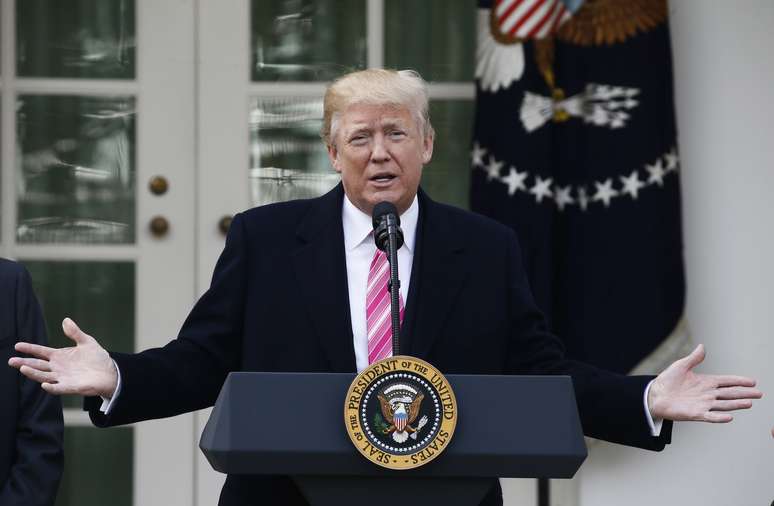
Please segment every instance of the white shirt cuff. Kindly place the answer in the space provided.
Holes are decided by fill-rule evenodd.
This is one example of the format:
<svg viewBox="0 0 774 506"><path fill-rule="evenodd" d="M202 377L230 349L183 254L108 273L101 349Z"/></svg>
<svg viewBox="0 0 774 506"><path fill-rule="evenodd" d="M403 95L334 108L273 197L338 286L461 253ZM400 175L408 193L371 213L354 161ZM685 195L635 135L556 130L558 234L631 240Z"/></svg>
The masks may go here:
<svg viewBox="0 0 774 506"><path fill-rule="evenodd" d="M643 400L646 417L652 436L657 437L660 435L663 424L663 419L653 419L649 409L648 402L648 397L649 391L652 385L655 380L651 380L646 387Z"/></svg>
<svg viewBox="0 0 774 506"><path fill-rule="evenodd" d="M117 365L113 359L113 364L116 370L117 374L117 384L115 392L111 398L101 397L102 401L100 408L100 412L106 415L110 413L114 404L120 393L122 384L121 379L121 375L120 370Z"/></svg>

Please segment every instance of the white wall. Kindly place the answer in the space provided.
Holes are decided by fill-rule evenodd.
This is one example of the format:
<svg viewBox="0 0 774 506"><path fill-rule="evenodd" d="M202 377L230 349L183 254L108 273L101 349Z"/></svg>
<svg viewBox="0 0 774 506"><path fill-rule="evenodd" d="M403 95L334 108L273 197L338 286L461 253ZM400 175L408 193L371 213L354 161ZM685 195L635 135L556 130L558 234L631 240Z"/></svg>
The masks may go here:
<svg viewBox="0 0 774 506"><path fill-rule="evenodd" d="M768 432L774 421L774 3L770 0L677 0L670 3L683 193L685 252L688 288L688 316L696 342L705 342L709 354L702 372L741 373L755 377L767 396L729 425L682 423L676 425L671 446L659 454L609 445L594 448L581 472L580 499L581 506L646 505L769 505L774 499L774 442Z"/></svg>

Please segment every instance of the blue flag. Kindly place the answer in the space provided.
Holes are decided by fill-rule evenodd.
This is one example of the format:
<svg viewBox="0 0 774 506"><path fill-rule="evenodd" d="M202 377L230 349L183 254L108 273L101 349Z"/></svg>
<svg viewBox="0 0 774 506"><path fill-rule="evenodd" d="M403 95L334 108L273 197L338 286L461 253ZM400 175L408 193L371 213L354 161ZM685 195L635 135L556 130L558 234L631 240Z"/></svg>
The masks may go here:
<svg viewBox="0 0 774 506"><path fill-rule="evenodd" d="M683 322L684 294L678 157L674 113L670 44L665 0L498 0L478 2L477 101L472 152L471 209L499 220L517 230L533 292L554 331L565 343L569 356L618 372L657 371L686 349L689 340Z"/></svg>

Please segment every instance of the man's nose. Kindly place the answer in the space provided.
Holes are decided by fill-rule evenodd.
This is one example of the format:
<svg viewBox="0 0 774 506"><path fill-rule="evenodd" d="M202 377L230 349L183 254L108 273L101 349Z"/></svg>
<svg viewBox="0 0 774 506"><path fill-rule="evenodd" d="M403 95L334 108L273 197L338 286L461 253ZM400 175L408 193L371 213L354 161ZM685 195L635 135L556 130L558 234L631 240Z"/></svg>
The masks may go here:
<svg viewBox="0 0 774 506"><path fill-rule="evenodd" d="M389 160L390 156L388 148L385 143L384 139L378 136L374 139L373 148L371 154L371 158L373 162L383 162Z"/></svg>

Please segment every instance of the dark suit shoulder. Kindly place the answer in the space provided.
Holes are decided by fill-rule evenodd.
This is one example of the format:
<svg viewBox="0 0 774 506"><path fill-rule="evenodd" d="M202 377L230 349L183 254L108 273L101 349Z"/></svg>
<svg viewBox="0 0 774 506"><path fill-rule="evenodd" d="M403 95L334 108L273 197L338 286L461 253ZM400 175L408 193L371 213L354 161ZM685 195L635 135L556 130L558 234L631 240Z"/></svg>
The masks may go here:
<svg viewBox="0 0 774 506"><path fill-rule="evenodd" d="M296 241L297 237L307 241L320 233L330 232L330 227L336 225L341 229L341 211L344 192L340 183L329 192L319 197L310 199L302 199L270 204L254 208L244 212L240 218L249 242L260 239L262 244L266 244L265 238L271 238L271 242L281 244L286 240Z"/></svg>
<svg viewBox="0 0 774 506"><path fill-rule="evenodd" d="M296 243L297 230L300 224L307 221L307 217L316 215L313 209L318 199L306 199L275 203L250 209L242 213L242 228L249 249L260 247L265 252L270 249L279 251Z"/></svg>
<svg viewBox="0 0 774 506"><path fill-rule="evenodd" d="M273 203L249 209L241 213L247 227L258 225L259 226L268 226L293 222L297 222L301 219L308 213L310 208L320 199L318 197L313 199L304 199Z"/></svg>

